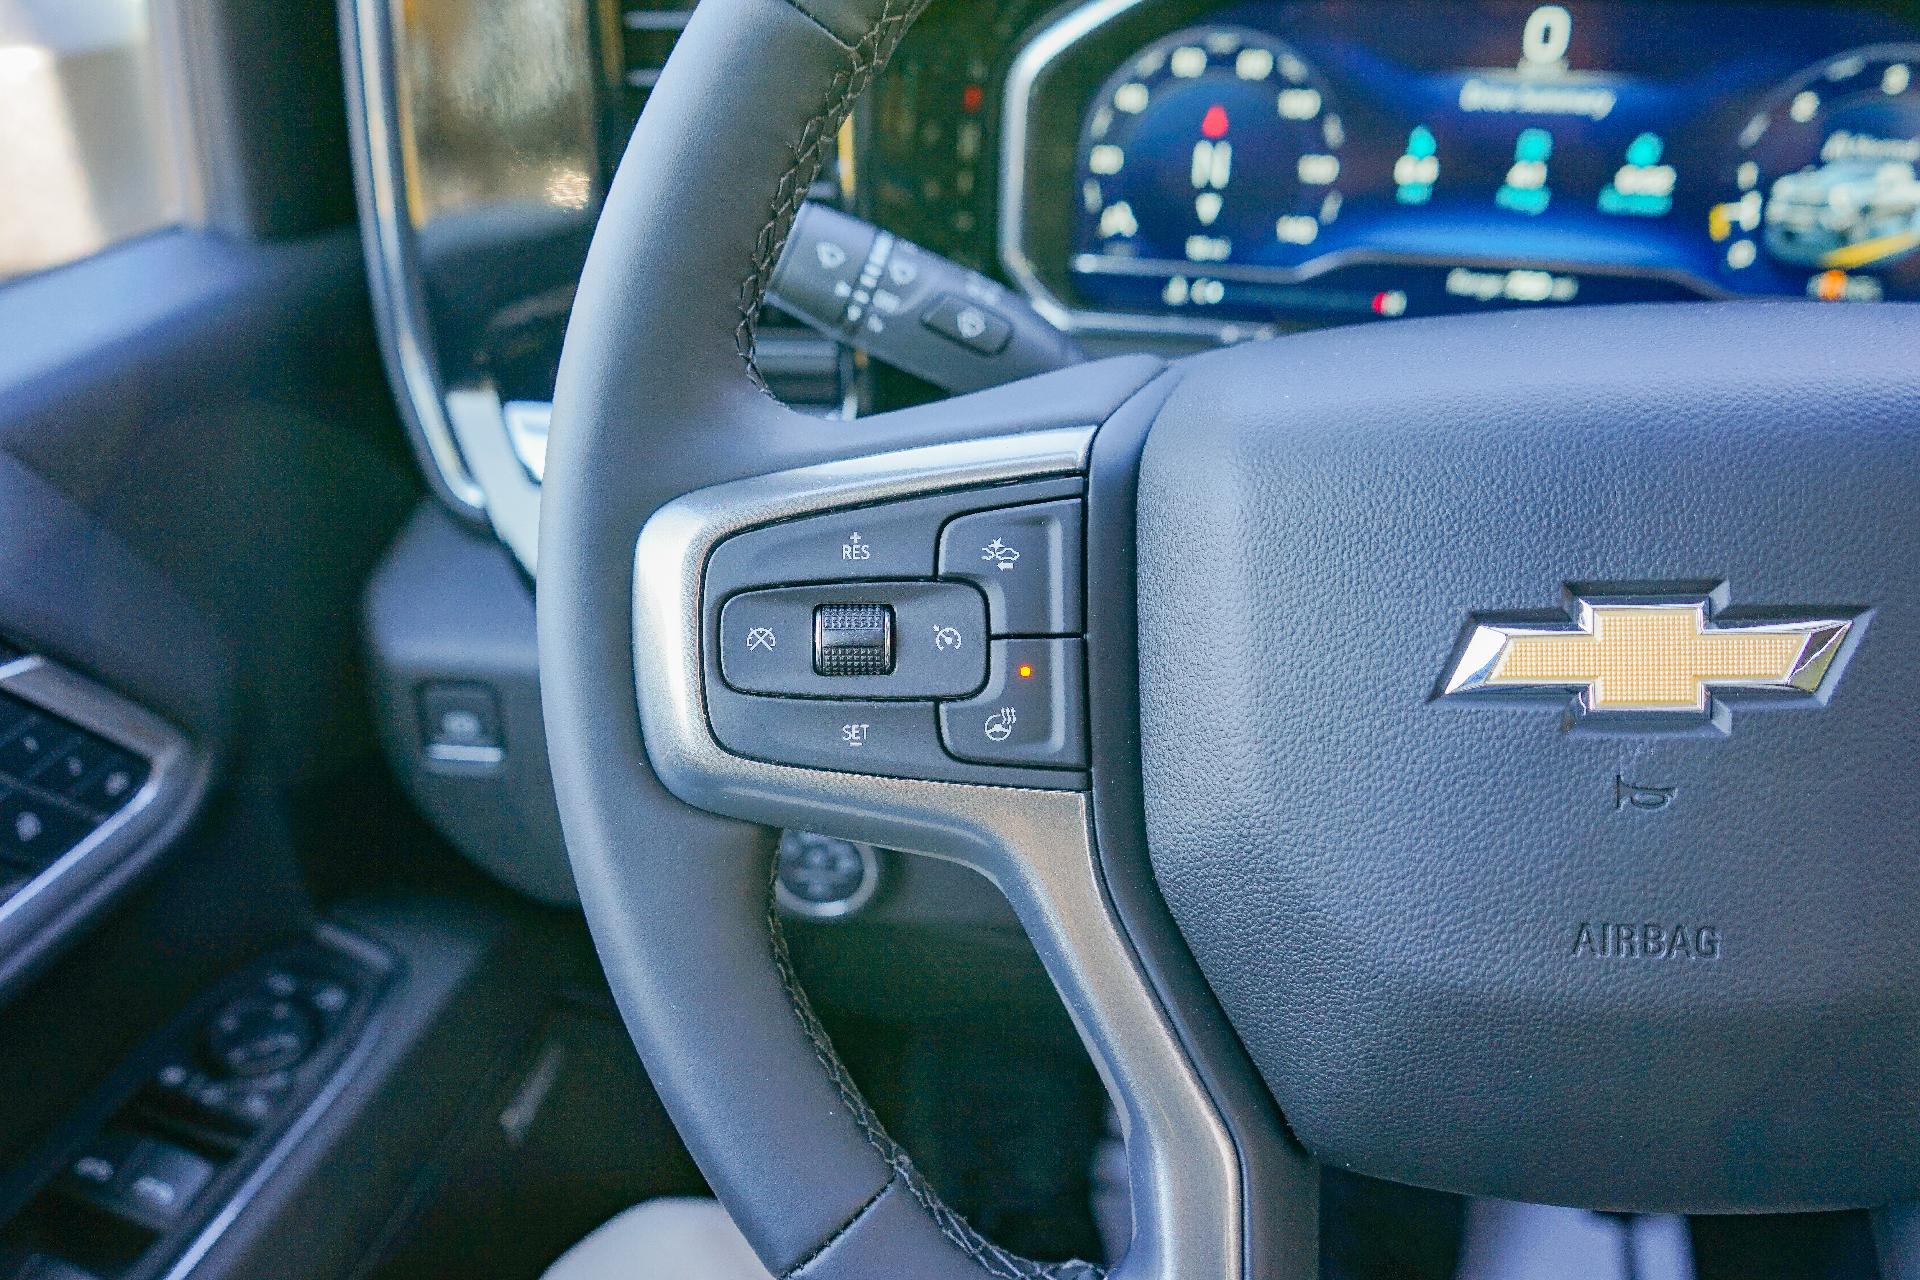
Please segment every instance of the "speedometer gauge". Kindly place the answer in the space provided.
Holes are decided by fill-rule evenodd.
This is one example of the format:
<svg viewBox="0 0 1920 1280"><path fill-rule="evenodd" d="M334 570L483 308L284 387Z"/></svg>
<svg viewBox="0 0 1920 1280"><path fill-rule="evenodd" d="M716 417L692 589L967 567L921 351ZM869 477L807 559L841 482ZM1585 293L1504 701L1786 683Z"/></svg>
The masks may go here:
<svg viewBox="0 0 1920 1280"><path fill-rule="evenodd" d="M1783 85L1742 128L1731 196L1709 212L1709 231L1722 249L1722 270L1744 290L1760 285L1802 289L1811 296L1831 300L1872 300L1920 293L1920 122L1920 45L1887 45L1853 51L1825 61Z"/></svg>
<svg viewBox="0 0 1920 1280"><path fill-rule="evenodd" d="M1286 266L1311 257L1322 230L1340 215L1342 124L1326 85L1305 61L1273 37L1239 28L1211 26L1178 31L1133 55L1103 86L1086 116L1077 168L1088 249L1084 266L1118 269L1140 264L1205 273L1211 264L1255 261Z"/></svg>

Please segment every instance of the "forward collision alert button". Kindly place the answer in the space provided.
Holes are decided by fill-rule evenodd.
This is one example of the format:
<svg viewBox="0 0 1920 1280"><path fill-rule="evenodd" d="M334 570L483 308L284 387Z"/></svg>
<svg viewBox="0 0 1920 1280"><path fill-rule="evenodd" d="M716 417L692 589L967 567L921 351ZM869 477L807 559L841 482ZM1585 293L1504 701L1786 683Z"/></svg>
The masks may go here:
<svg viewBox="0 0 1920 1280"><path fill-rule="evenodd" d="M969 513L948 521L940 537L939 570L941 578L970 580L987 595L993 635L1058 635L1082 630L1081 594L1083 550L1083 503L1077 498Z"/></svg>
<svg viewBox="0 0 1920 1280"><path fill-rule="evenodd" d="M987 686L976 698L941 704L940 728L943 745L955 757L982 763L1080 769L1087 767L1082 642L1076 638L999 640L992 643Z"/></svg>

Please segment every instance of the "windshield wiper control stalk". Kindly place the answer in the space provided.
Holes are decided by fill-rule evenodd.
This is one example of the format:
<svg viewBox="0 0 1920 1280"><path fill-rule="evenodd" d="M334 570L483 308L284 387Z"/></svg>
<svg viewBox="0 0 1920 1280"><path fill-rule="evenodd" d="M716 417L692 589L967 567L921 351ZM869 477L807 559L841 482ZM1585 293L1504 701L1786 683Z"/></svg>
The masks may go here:
<svg viewBox="0 0 1920 1280"><path fill-rule="evenodd" d="M973 391L1078 363L1086 358L1075 343L1006 287L853 216L810 202L802 206L769 286L769 298L822 333L952 392Z"/></svg>

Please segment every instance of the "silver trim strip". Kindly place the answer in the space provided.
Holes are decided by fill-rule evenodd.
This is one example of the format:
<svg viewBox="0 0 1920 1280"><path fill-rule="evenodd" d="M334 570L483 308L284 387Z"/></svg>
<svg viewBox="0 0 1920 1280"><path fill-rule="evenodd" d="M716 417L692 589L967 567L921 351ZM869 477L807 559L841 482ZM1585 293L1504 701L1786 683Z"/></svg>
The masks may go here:
<svg viewBox="0 0 1920 1280"><path fill-rule="evenodd" d="M445 496L474 516L485 514L486 497L467 469L449 423L437 366L432 354L425 302L418 281L411 224L406 220L405 177L398 142L398 109L393 78L393 36L386 0L341 0L350 141L354 155L370 296L385 364L400 411L430 472L439 480Z"/></svg>
<svg viewBox="0 0 1920 1280"><path fill-rule="evenodd" d="M515 452L509 421L495 389L490 385L450 389L444 399L448 422L482 492L486 495L486 515L496 533L531 575L536 571L541 487Z"/></svg>
<svg viewBox="0 0 1920 1280"><path fill-rule="evenodd" d="M1169 1280L1196 1275L1234 1280L1244 1275L1243 1190L1238 1150L1127 942L1103 889L1095 850L1091 798L1083 794L879 778L756 762L727 753L710 734L703 701L703 569L712 547L733 533L764 523L843 506L896 500L941 490L1082 471L1094 429L1072 428L977 440L841 461L724 484L681 497L653 514L635 542L635 677L648 754L661 780L683 800L717 813L955 860L983 872L1002 889L1023 922L1122 1113L1134 1197L1135 1238L1115 1280Z"/></svg>
<svg viewBox="0 0 1920 1280"><path fill-rule="evenodd" d="M474 746L440 743L428 745L426 752L428 758L437 762L473 765L497 765L505 759L503 748L490 746Z"/></svg>
<svg viewBox="0 0 1920 1280"><path fill-rule="evenodd" d="M61 910L49 897L56 888L73 890L76 897L107 876L152 833L174 806L160 803L163 797L176 802L185 795L190 749L184 736L153 714L40 657L31 654L0 667L0 689L148 760L149 779L127 804L0 905L0 956L13 953Z"/></svg>
<svg viewBox="0 0 1920 1280"><path fill-rule="evenodd" d="M505 401L502 410L506 429L513 451L535 485L543 481L546 454L553 408L549 401Z"/></svg>

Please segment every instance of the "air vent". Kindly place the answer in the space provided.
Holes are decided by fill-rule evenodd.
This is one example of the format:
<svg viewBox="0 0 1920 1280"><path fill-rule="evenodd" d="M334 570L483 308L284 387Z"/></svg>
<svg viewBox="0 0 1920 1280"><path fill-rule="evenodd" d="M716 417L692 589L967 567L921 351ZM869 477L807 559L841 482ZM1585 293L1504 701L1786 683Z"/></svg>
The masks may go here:
<svg viewBox="0 0 1920 1280"><path fill-rule="evenodd" d="M620 36L622 84L628 108L636 118L660 75L669 54L692 14L695 0L623 0L620 11Z"/></svg>

